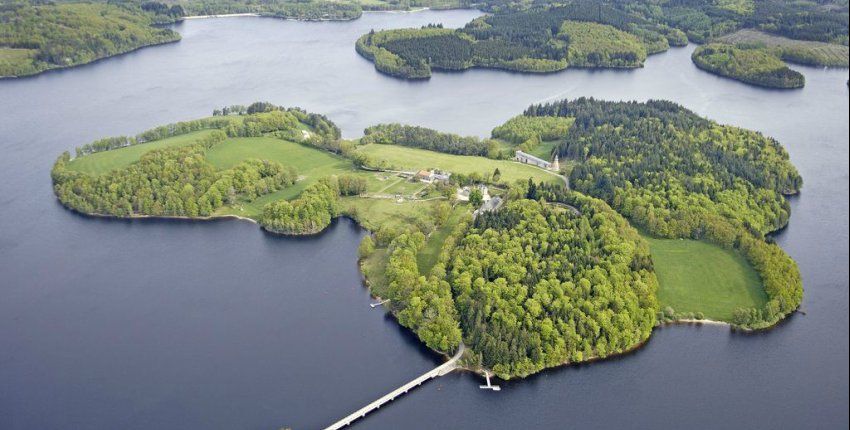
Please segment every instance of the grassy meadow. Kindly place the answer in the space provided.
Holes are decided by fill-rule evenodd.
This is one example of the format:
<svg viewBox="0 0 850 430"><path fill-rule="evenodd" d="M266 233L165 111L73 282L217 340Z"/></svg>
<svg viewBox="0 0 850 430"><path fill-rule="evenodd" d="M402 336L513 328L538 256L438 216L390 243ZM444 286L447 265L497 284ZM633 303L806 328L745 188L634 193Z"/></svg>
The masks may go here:
<svg viewBox="0 0 850 430"><path fill-rule="evenodd" d="M463 218L464 214L468 213L470 209L469 205L465 204L458 204L453 208L452 212L446 222L432 233L428 238L424 246L417 255L417 262L420 274L425 275L429 273L436 263L445 240Z"/></svg>
<svg viewBox="0 0 850 430"><path fill-rule="evenodd" d="M740 254L703 241L671 239L660 239L644 236L649 243L656 274L659 281L658 299L662 309L669 306L677 312L701 312L709 319L724 321L731 321L734 310L739 307L761 307L768 301L758 274Z"/></svg>
<svg viewBox="0 0 850 430"><path fill-rule="evenodd" d="M212 132L212 130L202 130L155 141L91 154L76 158L67 165L69 169L93 175L99 175L115 169L123 168L140 159L143 154L156 149L189 145L197 142L197 140L204 137Z"/></svg>

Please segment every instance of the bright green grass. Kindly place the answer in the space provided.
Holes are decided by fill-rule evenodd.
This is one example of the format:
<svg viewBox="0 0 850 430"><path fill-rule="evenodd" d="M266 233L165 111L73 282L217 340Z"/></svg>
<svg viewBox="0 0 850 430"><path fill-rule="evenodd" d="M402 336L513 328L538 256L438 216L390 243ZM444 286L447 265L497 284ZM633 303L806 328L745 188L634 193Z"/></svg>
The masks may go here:
<svg viewBox="0 0 850 430"><path fill-rule="evenodd" d="M455 155L395 145L369 144L357 149L377 160L384 160L390 165L400 169L413 170L436 168L456 173L469 174L475 172L482 174L492 173L496 168L500 169L502 181L511 182L518 180L527 180L530 176L537 181L554 182L561 181L558 177L548 172L538 168L510 161L489 159L484 157Z"/></svg>
<svg viewBox="0 0 850 430"><path fill-rule="evenodd" d="M417 255L417 262L420 274L425 275L429 273L436 263L445 240L458 224L465 214L469 212L469 205L465 204L458 204L453 209L449 217L442 226L431 233L422 249Z"/></svg>
<svg viewBox="0 0 850 430"><path fill-rule="evenodd" d="M410 196L425 188L428 185L419 181L411 181L407 179L401 178L402 180L395 183L391 186L385 189L382 194L388 194L393 195L397 194L405 196Z"/></svg>
<svg viewBox="0 0 850 430"><path fill-rule="evenodd" d="M203 137L209 134L213 130L202 130L173 137L112 150L99 152L76 158L67 165L69 169L89 174L96 175L102 174L112 170L126 167L132 163L139 160L142 155L152 150L193 144Z"/></svg>
<svg viewBox="0 0 850 430"><path fill-rule="evenodd" d="M268 194L249 202L241 202L229 207L219 209L218 214L230 214L255 218L261 214L263 206L270 202L282 199L292 199L311 184L323 177L334 175L355 173L367 176L366 172L358 172L350 161L327 152L304 145L269 137L255 137L251 138L233 138L215 146L207 152L206 157L209 162L218 169L229 169L247 159L253 158L273 161L296 168L301 179L294 185L274 193Z"/></svg>
<svg viewBox="0 0 850 430"><path fill-rule="evenodd" d="M737 307L761 307L768 301L757 273L740 254L702 241L670 239L658 239L644 236L649 243L656 274L660 284L658 295L661 308L669 306L677 312L701 312L709 319L725 321L731 321L733 312Z"/></svg>
<svg viewBox="0 0 850 430"><path fill-rule="evenodd" d="M439 200L421 201L406 201L399 203L392 199L384 199L353 197L343 197L341 201L341 207L345 213L355 213L359 223L365 228L373 230L385 225L392 227L406 227L412 225L423 215L430 216L433 207Z"/></svg>

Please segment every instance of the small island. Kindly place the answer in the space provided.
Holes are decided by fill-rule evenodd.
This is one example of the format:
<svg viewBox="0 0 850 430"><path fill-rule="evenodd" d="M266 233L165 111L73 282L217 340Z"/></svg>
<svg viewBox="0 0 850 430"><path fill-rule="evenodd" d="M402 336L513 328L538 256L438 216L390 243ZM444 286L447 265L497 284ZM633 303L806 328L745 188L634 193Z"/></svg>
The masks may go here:
<svg viewBox="0 0 850 430"><path fill-rule="evenodd" d="M432 70L461 70L477 67L502 69L525 72L542 73L564 70L568 67L611 68L629 68L642 67L647 55L667 50L671 44L681 45L687 42L684 33L646 22L623 19L607 6L599 5L599 13L589 4L577 2L566 6L537 7L528 9L509 10L475 19L460 29L445 29L440 25L431 25L418 29L405 29L371 32L360 37L355 44L357 52L374 63L377 70L392 76L410 79L430 78Z"/></svg>
<svg viewBox="0 0 850 430"><path fill-rule="evenodd" d="M786 89L803 88L805 81L804 75L791 69L778 57L763 48L750 48L738 47L726 44L713 43L698 47L692 54L692 59L695 65L701 69L726 77L750 84L764 87Z"/></svg>
<svg viewBox="0 0 850 430"><path fill-rule="evenodd" d="M359 245L360 266L371 293L428 347L446 355L463 350L459 363L467 369L488 371L504 379L524 377L551 367L607 358L639 348L659 325L680 322L721 322L743 330L768 329L797 309L802 299L802 282L795 263L768 235L787 224L790 214L785 195L797 193L803 182L780 143L754 132L711 122L671 102L608 102L582 99L533 106L495 129L490 138L466 137L415 126L385 123L367 128L362 139L341 140L339 129L326 116L262 102L216 109L212 117L166 125L131 136L105 138L59 156L52 171L55 195L65 207L90 216L210 219L228 216L253 221L272 234L303 235L320 233L337 217L348 216L370 231Z"/></svg>

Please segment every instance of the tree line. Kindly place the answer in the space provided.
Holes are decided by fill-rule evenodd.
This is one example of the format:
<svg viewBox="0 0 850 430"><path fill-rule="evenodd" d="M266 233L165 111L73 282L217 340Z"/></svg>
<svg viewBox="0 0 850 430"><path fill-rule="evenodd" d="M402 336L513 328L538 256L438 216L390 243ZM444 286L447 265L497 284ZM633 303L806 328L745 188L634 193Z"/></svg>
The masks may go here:
<svg viewBox="0 0 850 430"><path fill-rule="evenodd" d="M339 151L340 129L324 115L309 112L297 107L287 108L273 105L267 102L255 102L248 106L235 105L214 110L212 117L174 123L149 129L134 136L120 136L104 138L76 148L75 153L78 157L90 154L149 142L203 130L213 129L221 131L227 137L257 137L270 134L283 139L311 144L326 149ZM305 137L300 124L306 125L310 130L309 137Z"/></svg>
<svg viewBox="0 0 850 430"><path fill-rule="evenodd" d="M445 133L422 127L397 124L383 124L369 127L364 130L364 136L361 140L361 144L393 144L458 155L465 155L486 156L495 155L498 151L497 143L489 141L483 141L475 137L465 137L450 133Z"/></svg>

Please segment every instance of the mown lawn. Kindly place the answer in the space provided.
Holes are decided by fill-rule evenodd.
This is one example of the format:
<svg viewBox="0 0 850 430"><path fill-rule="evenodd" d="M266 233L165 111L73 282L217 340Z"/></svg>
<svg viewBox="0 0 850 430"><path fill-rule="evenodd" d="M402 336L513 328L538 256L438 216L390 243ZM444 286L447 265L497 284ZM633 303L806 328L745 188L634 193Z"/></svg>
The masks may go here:
<svg viewBox="0 0 850 430"><path fill-rule="evenodd" d="M511 182L518 180L527 180L530 176L537 181L554 182L561 181L557 176L538 168L506 160L495 160L483 157L454 155L425 150L394 145L370 144L361 146L358 150L377 160L384 160L390 165L398 169L413 170L435 168L457 173L468 174L475 172L482 174L491 174L496 168L500 169L502 181Z"/></svg>
<svg viewBox="0 0 850 430"><path fill-rule="evenodd" d="M679 312L701 312L709 319L725 321L731 321L734 310L739 307L761 307L768 301L757 273L740 254L702 241L670 239L658 239L644 236L649 243L656 273L660 284L658 296L662 309L668 306Z"/></svg>
<svg viewBox="0 0 850 430"><path fill-rule="evenodd" d="M442 248L444 241L455 228L466 213L470 211L469 205L465 204L458 204L453 209L447 221L429 236L423 248L417 255L417 262L420 274L427 275L435 265Z"/></svg>
<svg viewBox="0 0 850 430"><path fill-rule="evenodd" d="M107 151L99 152L76 158L67 165L69 169L93 175L98 175L112 170L126 167L132 163L139 160L142 155L152 150L193 144L203 137L209 134L213 130L202 130L169 138Z"/></svg>

